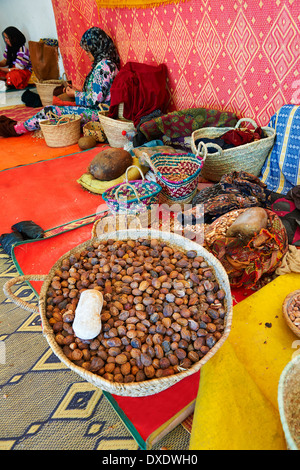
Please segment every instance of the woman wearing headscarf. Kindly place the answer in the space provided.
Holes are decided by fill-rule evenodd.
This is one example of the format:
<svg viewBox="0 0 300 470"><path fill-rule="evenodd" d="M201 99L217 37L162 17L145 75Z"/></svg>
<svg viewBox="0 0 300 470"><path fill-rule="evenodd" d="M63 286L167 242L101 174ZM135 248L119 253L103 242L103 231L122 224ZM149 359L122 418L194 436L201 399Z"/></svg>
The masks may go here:
<svg viewBox="0 0 300 470"><path fill-rule="evenodd" d="M0 135L5 137L21 135L27 132L38 130L40 121L46 119L49 114L53 114L59 117L66 114L76 114L81 116L81 121L82 125L90 121L98 121L99 103L110 105L111 98L110 89L114 79L119 70L120 64L120 59L116 48L111 38L101 29L97 27L92 27L83 34L80 45L87 53L92 62L92 67L85 80L82 91L78 91L70 86L66 87L65 93L76 101L72 105L60 106L51 105L44 108L34 116L23 123L14 121L7 118L3 119L0 118Z"/></svg>
<svg viewBox="0 0 300 470"><path fill-rule="evenodd" d="M0 79L5 80L7 85L13 86L17 89L25 89L31 76L32 68L28 49L25 44L26 40L24 34L15 27L9 25L2 33L6 46L3 56L3 60L0 63Z"/></svg>

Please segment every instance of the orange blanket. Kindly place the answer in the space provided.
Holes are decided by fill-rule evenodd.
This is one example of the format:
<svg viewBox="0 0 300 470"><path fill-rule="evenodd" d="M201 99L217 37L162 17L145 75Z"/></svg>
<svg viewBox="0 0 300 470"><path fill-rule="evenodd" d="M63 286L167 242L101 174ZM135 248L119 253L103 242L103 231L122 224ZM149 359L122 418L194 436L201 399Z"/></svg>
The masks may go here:
<svg viewBox="0 0 300 470"><path fill-rule="evenodd" d="M80 150L77 144L61 148L51 148L47 146L44 139L34 137L32 132L18 137L4 138L0 137L0 170L2 170L25 164L32 163L43 160L48 160L57 157L71 154L79 151Z"/></svg>

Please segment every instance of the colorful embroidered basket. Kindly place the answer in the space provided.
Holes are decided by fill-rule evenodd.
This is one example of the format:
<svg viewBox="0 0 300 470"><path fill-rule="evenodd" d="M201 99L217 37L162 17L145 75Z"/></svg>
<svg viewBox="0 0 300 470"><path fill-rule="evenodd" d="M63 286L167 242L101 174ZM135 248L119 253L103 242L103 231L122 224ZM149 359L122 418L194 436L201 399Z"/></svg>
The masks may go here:
<svg viewBox="0 0 300 470"><path fill-rule="evenodd" d="M151 209L151 205L158 204L159 199L159 194L162 189L160 185L153 181L146 181L141 170L137 167L142 177L142 180L138 180L128 181L128 170L133 167L131 166L127 168L125 176L125 182L112 187L103 193L102 196L107 205L112 212L125 212L129 214L136 214Z"/></svg>
<svg viewBox="0 0 300 470"><path fill-rule="evenodd" d="M160 194L160 202L171 204L177 203L182 204L189 203L193 198L197 191L198 179L203 163L202 158L190 153L186 154L177 154L157 153L151 156L149 156L144 153L142 157L147 162L154 173L158 184L163 188Z"/></svg>

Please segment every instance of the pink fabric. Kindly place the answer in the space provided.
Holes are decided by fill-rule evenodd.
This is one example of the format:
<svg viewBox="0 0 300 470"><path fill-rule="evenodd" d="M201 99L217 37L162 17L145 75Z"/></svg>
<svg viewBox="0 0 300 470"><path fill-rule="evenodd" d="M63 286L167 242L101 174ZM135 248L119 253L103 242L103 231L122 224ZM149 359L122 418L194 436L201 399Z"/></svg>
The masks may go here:
<svg viewBox="0 0 300 470"><path fill-rule="evenodd" d="M127 62L132 61L153 65L164 63L168 66L168 87L170 94L169 110L182 109L193 107L205 107L236 112L239 116L254 118L258 125L265 126L273 114L284 104L289 103L300 104L299 47L299 0L247 2L241 0L217 2L213 0L193 0L146 9L97 9L95 0L52 0L56 21L61 51L67 76L80 86L89 68L89 62L79 45L80 38L84 31L92 25L97 25L105 30L111 36L118 48L123 65Z"/></svg>
<svg viewBox="0 0 300 470"><path fill-rule="evenodd" d="M16 122L18 123L14 126L14 130L15 130L17 134L21 135L27 133L28 131L24 126L23 122Z"/></svg>

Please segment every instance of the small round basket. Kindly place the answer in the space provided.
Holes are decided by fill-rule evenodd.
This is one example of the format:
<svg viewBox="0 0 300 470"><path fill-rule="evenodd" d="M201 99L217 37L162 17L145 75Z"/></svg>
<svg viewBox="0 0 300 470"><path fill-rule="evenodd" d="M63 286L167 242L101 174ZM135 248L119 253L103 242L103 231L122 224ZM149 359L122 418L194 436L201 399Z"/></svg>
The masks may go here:
<svg viewBox="0 0 300 470"><path fill-rule="evenodd" d="M198 180L203 163L202 158L192 154L179 154L157 153L150 156L143 152L142 157L150 167L154 173L156 181L162 188L160 195L160 202L168 204L186 204L191 202L197 191Z"/></svg>
<svg viewBox="0 0 300 470"><path fill-rule="evenodd" d="M81 134L81 130L80 126L81 120L81 116L73 114L74 115L64 115L60 117L53 115L48 115L48 120L40 121L40 127L46 142L49 147L63 147L72 145L78 142Z"/></svg>
<svg viewBox="0 0 300 470"><path fill-rule="evenodd" d="M84 136L88 136L92 137L98 142L105 142L106 140L106 136L104 132L103 128L100 122L95 121L97 122L90 121L83 126L83 132Z"/></svg>
<svg viewBox="0 0 300 470"><path fill-rule="evenodd" d="M43 107L48 106L53 104L53 92L56 87L63 84L65 82L62 80L44 80L46 81L35 82L36 88L41 100Z"/></svg>
<svg viewBox="0 0 300 470"><path fill-rule="evenodd" d="M300 450L300 356L299 354L291 360L284 369L280 377L278 388L278 401L280 417L288 449L291 450Z"/></svg>
<svg viewBox="0 0 300 470"><path fill-rule="evenodd" d="M300 290L296 290L287 295L283 303L282 309L284 318L287 324L294 334L300 338Z"/></svg>

